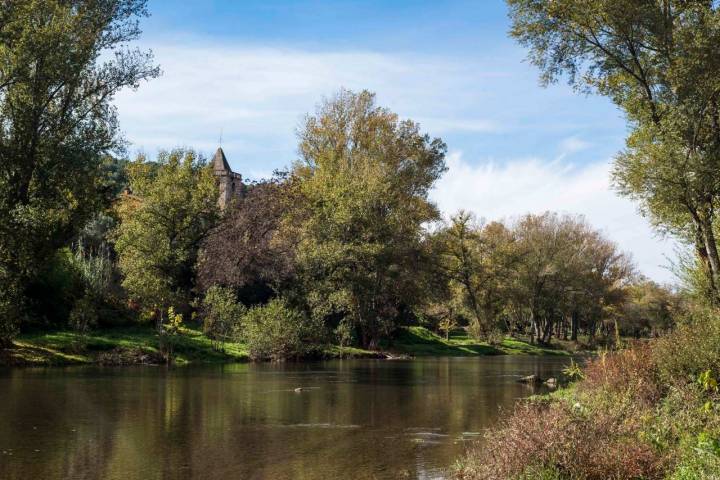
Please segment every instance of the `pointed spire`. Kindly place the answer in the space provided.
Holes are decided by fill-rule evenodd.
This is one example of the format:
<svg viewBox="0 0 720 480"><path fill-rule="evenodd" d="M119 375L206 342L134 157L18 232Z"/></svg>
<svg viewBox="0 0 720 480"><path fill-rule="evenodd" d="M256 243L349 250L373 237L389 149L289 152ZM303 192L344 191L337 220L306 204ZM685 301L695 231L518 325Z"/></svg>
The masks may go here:
<svg viewBox="0 0 720 480"><path fill-rule="evenodd" d="M231 169L228 163L222 148L218 148L213 159L213 170L216 172L231 172Z"/></svg>

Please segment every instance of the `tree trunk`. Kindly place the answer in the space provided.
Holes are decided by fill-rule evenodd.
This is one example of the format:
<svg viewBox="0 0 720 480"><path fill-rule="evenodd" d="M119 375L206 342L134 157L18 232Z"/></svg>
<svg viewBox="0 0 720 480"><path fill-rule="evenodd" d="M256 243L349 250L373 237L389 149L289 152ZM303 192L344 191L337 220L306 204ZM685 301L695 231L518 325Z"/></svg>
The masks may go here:
<svg viewBox="0 0 720 480"><path fill-rule="evenodd" d="M554 322L553 318L550 314L545 322L545 327L542 333L542 344L548 344L552 338Z"/></svg>
<svg viewBox="0 0 720 480"><path fill-rule="evenodd" d="M531 310L530 315L531 328L530 335L530 343L535 344L540 335L538 322L536 313Z"/></svg>
<svg viewBox="0 0 720 480"><path fill-rule="evenodd" d="M714 235L712 228L712 215L710 210L703 212L688 207L694 221L695 229L695 237L696 251L704 268L709 287L708 297L711 302L715 305L720 304L720 293L718 289L720 285L720 260Z"/></svg>
<svg viewBox="0 0 720 480"><path fill-rule="evenodd" d="M703 237L708 257L708 261L711 273L711 288L714 295L713 303L720 304L720 295L718 291L718 285L720 285L720 256L719 256L715 237L712 228L712 222L708 221L706 226L703 229Z"/></svg>
<svg viewBox="0 0 720 480"><path fill-rule="evenodd" d="M578 326L579 322L577 310L572 312L571 321L571 340L573 341L577 341L578 337Z"/></svg>

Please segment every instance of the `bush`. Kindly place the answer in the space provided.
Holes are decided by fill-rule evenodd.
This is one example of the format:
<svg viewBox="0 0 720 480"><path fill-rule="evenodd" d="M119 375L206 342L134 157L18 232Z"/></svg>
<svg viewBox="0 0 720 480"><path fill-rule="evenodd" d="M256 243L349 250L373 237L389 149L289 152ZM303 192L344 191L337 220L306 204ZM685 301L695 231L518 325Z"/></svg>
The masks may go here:
<svg viewBox="0 0 720 480"><path fill-rule="evenodd" d="M667 336L647 342L639 342L620 352L602 355L589 363L572 387L540 400L521 402L513 414L487 435L486 442L469 451L458 466L456 476L462 479L511 479L548 478L570 480L630 479L705 480L717 479L720 471L720 390L718 383L720 372L720 315L705 312Z"/></svg>
<svg viewBox="0 0 720 480"><path fill-rule="evenodd" d="M254 360L267 360L280 361L290 359L298 359L315 353L319 350L321 325L317 325L301 312L291 307L284 299L276 298L265 305L255 307L249 310L242 320L243 338L247 341L250 357Z"/></svg>
<svg viewBox="0 0 720 480"><path fill-rule="evenodd" d="M702 310L695 313L693 317L689 319L679 326L673 334L662 337L653 344L653 353L659 370L658 374L663 382L673 383L690 379L695 379L698 375L707 370L720 373L720 317L718 313L707 310Z"/></svg>
<svg viewBox="0 0 720 480"><path fill-rule="evenodd" d="M703 432L695 438L683 451L683 457L675 470L668 480L718 480L720 473L720 441L716 438L714 438Z"/></svg>
<svg viewBox="0 0 720 480"><path fill-rule="evenodd" d="M85 348L86 341L88 332L91 327L97 324L98 318L98 314L95 303L90 297L86 296L77 301L70 313L69 318L69 323L77 335L77 341L75 347L80 350Z"/></svg>
<svg viewBox="0 0 720 480"><path fill-rule="evenodd" d="M649 443L640 441L637 437L634 424L626 422L625 416L609 410L592 411L563 402L536 402L522 402L511 416L501 423L500 428L489 434L482 449L478 448L459 468L458 477L462 479L477 479L494 480L538 478L537 473L542 472L539 478L599 480L640 478L647 479L661 479L664 460Z"/></svg>
<svg viewBox="0 0 720 480"><path fill-rule="evenodd" d="M240 334L242 318L245 312L244 306L238 302L234 293L231 289L215 286L208 289L203 302L203 331L212 341L214 349L224 351L224 342L235 340Z"/></svg>

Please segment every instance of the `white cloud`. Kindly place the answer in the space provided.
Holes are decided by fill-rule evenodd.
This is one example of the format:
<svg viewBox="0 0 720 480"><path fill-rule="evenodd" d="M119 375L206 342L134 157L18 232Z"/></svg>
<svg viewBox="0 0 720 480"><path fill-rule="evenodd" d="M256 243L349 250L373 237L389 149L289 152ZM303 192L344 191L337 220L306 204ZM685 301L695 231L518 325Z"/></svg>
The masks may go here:
<svg viewBox="0 0 720 480"><path fill-rule="evenodd" d="M557 160L549 162L534 158L498 163L490 161L477 165L473 165L464 160L460 152L454 152L448 155L448 171L438 183L432 194L434 200L446 215L462 209L474 212L477 216L488 220L509 219L528 213L540 213L547 211L584 215L591 224L602 231L625 251L631 253L641 272L658 281L671 282L676 279L665 267L668 263L666 257L674 258L673 241L657 237L646 220L637 213L635 205L628 200L617 196L611 189L609 178L610 162L605 162L579 166Z"/></svg>
<svg viewBox="0 0 720 480"><path fill-rule="evenodd" d="M578 152L589 149L593 144L575 136L571 136L564 139L560 142L559 148L561 156L571 155Z"/></svg>
<svg viewBox="0 0 720 480"><path fill-rule="evenodd" d="M116 99L122 126L133 146L152 156L158 149L184 145L194 147L209 155L216 149L222 131L223 146L233 167L251 179L265 176L274 169L288 166L296 157L296 140L293 133L303 114L312 111L319 100L343 87L357 90L366 88L378 93L380 104L421 123L424 131L454 139L450 148L490 152L508 157L507 151L530 151L540 156L558 155L559 160L550 163L539 158L477 165L464 160L458 152L448 157L450 168L433 195L446 213L465 207L489 219L553 210L585 214L590 222L606 231L609 236L634 255L643 272L660 280L670 279L672 275L658 266L665 263L663 254L672 254L671 244L654 239L651 230L629 202L615 196L608 187L608 163L574 166L561 160L580 151L598 157L610 141L620 143L623 131L602 130L615 121L621 126L623 121L599 99L577 99L566 87L537 88L535 71L519 62L524 52L498 52L484 59L451 59L437 56L349 51L316 51L216 43L195 39L173 43L166 41L151 46L165 75L143 86L136 92L122 92ZM593 134L593 145L577 135L578 129Z"/></svg>
<svg viewBox="0 0 720 480"><path fill-rule="evenodd" d="M438 134L450 131L493 132L500 130L497 123L475 112L459 114L457 105L469 105L477 95L477 83L486 78L497 78L502 73L478 71L478 67L442 59L366 52L324 52L197 43L191 44L162 44L151 46L164 73L161 77L141 86L138 91L123 91L116 99L123 127L129 140L137 147L143 146L148 153L180 143L192 145L204 151L213 151L222 133L231 162L242 154L274 159L273 168L287 164L294 152L294 130L304 113L311 112L321 99L343 87L355 90L366 89L378 92L381 104L388 105L405 116L421 120L424 129Z"/></svg>

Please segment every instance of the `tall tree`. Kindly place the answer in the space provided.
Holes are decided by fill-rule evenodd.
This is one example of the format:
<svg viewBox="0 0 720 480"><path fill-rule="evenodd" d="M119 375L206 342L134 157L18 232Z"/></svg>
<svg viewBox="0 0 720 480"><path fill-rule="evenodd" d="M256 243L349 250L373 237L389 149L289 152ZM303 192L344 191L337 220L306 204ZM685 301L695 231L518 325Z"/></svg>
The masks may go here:
<svg viewBox="0 0 720 480"><path fill-rule="evenodd" d="M142 156L129 166L130 192L121 198L118 209L121 222L117 229L116 249L119 257L118 264L123 276L122 284L132 300L137 301L146 312L155 314L159 325L170 306L188 306L196 283L196 266L199 249L207 234L214 227L218 214L218 191L211 167L192 151L176 150L161 153L156 163L145 162Z"/></svg>
<svg viewBox="0 0 720 480"><path fill-rule="evenodd" d="M500 223L495 222L485 226L480 225L472 214L462 211L452 217L449 223L434 235L434 240L440 243L437 253L440 265L440 270L450 282L450 291L454 293L456 303L463 307L458 310L470 320L471 332L477 336L485 338L493 331L500 327L499 322L500 312L503 308L505 282L509 275L509 269L514 260L514 241L512 233Z"/></svg>
<svg viewBox="0 0 720 480"><path fill-rule="evenodd" d="M295 276L295 252L297 238L288 222L299 216L288 215L292 210L302 207L303 202L298 199L296 179L282 175L275 178L249 186L246 194L228 206L223 217L204 242L200 258L198 274L201 288L205 291L213 286L230 287L240 294L241 300L245 303L250 304L265 300L278 291Z"/></svg>
<svg viewBox="0 0 720 480"><path fill-rule="evenodd" d="M96 207L100 167L103 154L119 146L117 116L111 102L115 94L124 87L137 87L142 80L156 76L159 70L152 65L152 55L130 48L128 44L140 34L137 18L146 15L145 0L14 0L0 3L0 156L0 261L0 343L8 343L23 313L24 295L29 284L58 247L66 243L77 231Z"/></svg>
<svg viewBox="0 0 720 480"><path fill-rule="evenodd" d="M553 82L564 74L578 89L597 92L608 97L626 113L632 131L627 143L627 149L619 155L615 165L614 178L620 192L639 201L643 210L660 229L679 235L693 244L708 279L708 295L716 304L720 299L720 258L715 235L720 184L717 172L720 166L720 51L720 4L706 0L508 0L513 25L511 33L530 49L530 60L541 69L544 83Z"/></svg>
<svg viewBox="0 0 720 480"><path fill-rule="evenodd" d="M440 218L437 209L428 199L429 190L445 169L446 144L421 133L418 124L409 120L400 120L397 115L375 104L375 96L367 91L356 93L344 90L322 103L315 114L306 119L299 132L301 158L295 168L308 209L300 234L298 259L314 311L344 315L357 331L363 347L374 347L380 338L393 330L404 307L412 307L419 299L417 276L423 271L423 239L426 224Z"/></svg>

